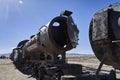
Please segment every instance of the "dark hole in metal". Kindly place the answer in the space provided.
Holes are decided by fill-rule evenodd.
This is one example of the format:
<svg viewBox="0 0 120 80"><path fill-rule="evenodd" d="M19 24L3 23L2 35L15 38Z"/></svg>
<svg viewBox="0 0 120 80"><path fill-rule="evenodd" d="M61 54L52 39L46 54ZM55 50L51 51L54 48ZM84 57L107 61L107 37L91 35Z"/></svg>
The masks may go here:
<svg viewBox="0 0 120 80"><path fill-rule="evenodd" d="M57 21L57 24L60 24L56 26L58 27L52 26L51 29L52 38L58 46L64 48L64 45L66 45L69 38L68 35L67 29L67 25L66 20L58 19L60 20L55 21L55 24ZM53 24L54 24L54 23L53 22Z"/></svg>

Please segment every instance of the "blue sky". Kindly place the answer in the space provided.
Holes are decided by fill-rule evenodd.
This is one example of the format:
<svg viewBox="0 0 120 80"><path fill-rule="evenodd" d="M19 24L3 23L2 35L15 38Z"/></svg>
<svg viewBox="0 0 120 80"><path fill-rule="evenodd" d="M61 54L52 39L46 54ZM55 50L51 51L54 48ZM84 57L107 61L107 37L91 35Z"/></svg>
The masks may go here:
<svg viewBox="0 0 120 80"><path fill-rule="evenodd" d="M68 52L72 53L89 54L93 54L89 41L88 31L89 29L89 24L91 19L95 12L112 4L120 1L118 0L0 0L0 54L5 53L10 53L13 47L14 49L20 40L29 39L30 36L37 33L39 29L41 26L46 24L53 18L59 15L61 11L68 10L72 11L73 13L73 18L78 27L79 31L80 29L79 38L79 45L74 49Z"/></svg>

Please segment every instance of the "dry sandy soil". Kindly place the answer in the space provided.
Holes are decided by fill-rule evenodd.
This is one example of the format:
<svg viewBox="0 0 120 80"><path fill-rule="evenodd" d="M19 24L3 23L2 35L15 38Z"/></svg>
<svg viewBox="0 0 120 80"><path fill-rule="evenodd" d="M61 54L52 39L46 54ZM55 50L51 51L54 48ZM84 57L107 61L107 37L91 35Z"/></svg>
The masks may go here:
<svg viewBox="0 0 120 80"><path fill-rule="evenodd" d="M67 57L68 64L69 63L81 64L82 66L83 73L84 72L89 72L93 74L95 74L95 73L97 70L100 63L100 61L98 61L98 59L94 56L72 56L74 57L69 56L71 57ZM115 69L111 66L109 66L104 64L100 72L101 73L105 73L109 74L111 70L113 70ZM120 70L116 70L117 75L116 76L119 80L120 78Z"/></svg>
<svg viewBox="0 0 120 80"><path fill-rule="evenodd" d="M9 59L0 59L0 80L37 80L33 78L29 78L30 76L29 75L25 75L18 71L12 63L13 62Z"/></svg>
<svg viewBox="0 0 120 80"><path fill-rule="evenodd" d="M36 79L29 76L31 75L27 75L23 74L16 69L14 65L13 65L11 60L9 59L0 59L0 80L34 80ZM83 71L86 72L95 73L96 70L99 64L99 61L93 56L75 56L73 57L67 57L67 60L69 63L82 64L83 68ZM106 73L107 73L112 69L114 69L110 66L104 65L101 72ZM117 77L119 77L120 79L120 74L118 70L117 72Z"/></svg>

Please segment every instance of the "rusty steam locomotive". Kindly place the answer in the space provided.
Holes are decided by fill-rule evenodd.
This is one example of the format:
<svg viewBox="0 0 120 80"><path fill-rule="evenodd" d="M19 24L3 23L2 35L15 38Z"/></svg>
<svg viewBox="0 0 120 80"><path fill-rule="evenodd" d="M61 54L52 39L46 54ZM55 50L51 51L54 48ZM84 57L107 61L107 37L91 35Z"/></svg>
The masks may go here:
<svg viewBox="0 0 120 80"><path fill-rule="evenodd" d="M36 77L42 80L59 80L61 79L61 75L66 74L73 74L77 72L77 73L81 73L81 65L69 64L67 64L65 60L66 52L67 51L71 49L76 47L78 43L78 35L79 31L73 20L71 16L72 12L66 10L64 12L59 15L61 16L56 17L50 21L47 25L42 26L37 34L30 37L30 40L24 40L20 42L17 46L17 48L13 49L13 51L10 57L13 61L16 67L22 72L28 74L33 74L33 72L31 72L32 68L34 68L33 70L35 73L35 77Z"/></svg>

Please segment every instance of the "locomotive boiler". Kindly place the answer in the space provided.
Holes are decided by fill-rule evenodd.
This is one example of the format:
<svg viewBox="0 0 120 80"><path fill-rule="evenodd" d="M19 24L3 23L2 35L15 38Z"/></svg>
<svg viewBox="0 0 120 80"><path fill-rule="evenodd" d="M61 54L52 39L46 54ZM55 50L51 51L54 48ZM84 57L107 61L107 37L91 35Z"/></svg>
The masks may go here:
<svg viewBox="0 0 120 80"><path fill-rule="evenodd" d="M18 43L17 47L13 49L13 50L10 56L11 59L15 65L22 73L34 75L35 78L39 78L41 80L60 80L62 75L65 74L76 74L81 73L81 65L71 64L66 63L66 51L70 50L76 47L78 43L78 35L79 31L71 16L72 12L66 10L60 14L61 15L54 18L46 25L42 26L37 34L31 36L29 40L24 40Z"/></svg>

